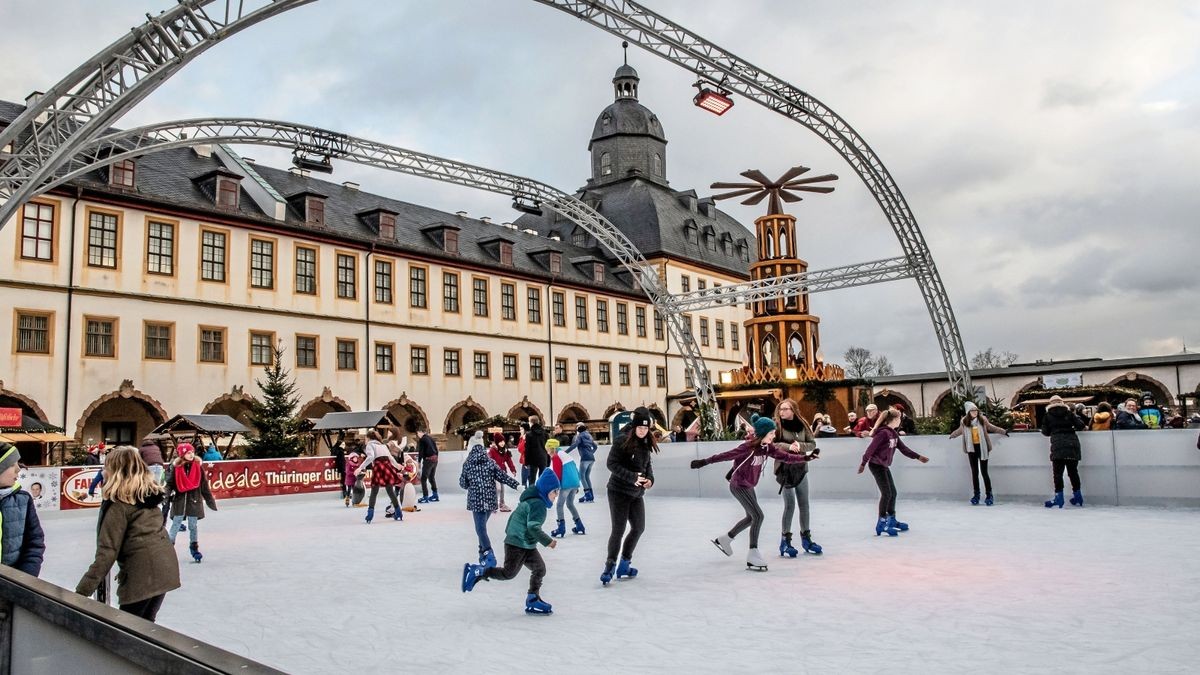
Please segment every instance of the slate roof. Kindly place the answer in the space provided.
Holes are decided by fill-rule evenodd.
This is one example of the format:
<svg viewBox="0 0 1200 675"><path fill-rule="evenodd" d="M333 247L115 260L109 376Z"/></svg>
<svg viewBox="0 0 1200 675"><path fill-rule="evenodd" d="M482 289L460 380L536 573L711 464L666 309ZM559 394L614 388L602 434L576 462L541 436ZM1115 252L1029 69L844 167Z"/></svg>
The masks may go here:
<svg viewBox="0 0 1200 675"><path fill-rule="evenodd" d="M186 414L177 415L156 428L152 433L161 434L173 431L187 431L209 433L248 433L252 430L228 415L218 414Z"/></svg>

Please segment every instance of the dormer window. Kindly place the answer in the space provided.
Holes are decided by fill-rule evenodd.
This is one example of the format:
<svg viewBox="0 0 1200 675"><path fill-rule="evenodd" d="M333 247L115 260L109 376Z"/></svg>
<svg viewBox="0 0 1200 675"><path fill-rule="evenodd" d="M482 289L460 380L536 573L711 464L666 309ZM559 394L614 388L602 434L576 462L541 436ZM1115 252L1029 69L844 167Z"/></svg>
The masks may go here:
<svg viewBox="0 0 1200 675"><path fill-rule="evenodd" d="M600 155L600 174L603 176L607 176L612 174L612 162L610 153L605 152Z"/></svg>
<svg viewBox="0 0 1200 675"><path fill-rule="evenodd" d="M592 268L592 275L594 283L605 283L605 267L603 263L593 263Z"/></svg>
<svg viewBox="0 0 1200 675"><path fill-rule="evenodd" d="M732 237L729 233L724 233L721 237L722 251L724 255L728 256L732 255L733 244Z"/></svg>
<svg viewBox="0 0 1200 675"><path fill-rule="evenodd" d="M459 250L459 233L454 230L447 229L444 233L444 252L451 254L458 254Z"/></svg>
<svg viewBox="0 0 1200 675"><path fill-rule="evenodd" d="M501 242L499 246L500 264L507 266L513 266L513 246L511 243Z"/></svg>
<svg viewBox="0 0 1200 675"><path fill-rule="evenodd" d="M587 236L586 232L578 228L573 231L572 238L572 243L576 246L581 247L585 247L587 243Z"/></svg>
<svg viewBox="0 0 1200 675"><path fill-rule="evenodd" d="M660 154L654 152L652 160L652 175L661 177L663 175L662 158Z"/></svg>
<svg viewBox="0 0 1200 675"><path fill-rule="evenodd" d="M694 244L698 243L698 227L693 220L689 219L685 224L684 228L685 230L685 236L688 243Z"/></svg>
<svg viewBox="0 0 1200 675"><path fill-rule="evenodd" d="M306 222L318 225L325 225L325 201L323 197L308 195L305 200L305 216Z"/></svg>
<svg viewBox="0 0 1200 675"><path fill-rule="evenodd" d="M380 213L379 220L379 234L380 238L391 241L395 239L395 230L396 222L395 215L387 213Z"/></svg>
<svg viewBox="0 0 1200 675"><path fill-rule="evenodd" d="M110 166L110 186L132 189L135 185L135 162L131 159L127 159L122 161L115 163Z"/></svg>
<svg viewBox="0 0 1200 675"><path fill-rule="evenodd" d="M240 192L240 184L238 180L223 176L218 176L216 183L217 188L216 193L216 202L218 206L222 207L235 209L239 206Z"/></svg>
<svg viewBox="0 0 1200 675"><path fill-rule="evenodd" d="M716 243L716 239L715 235L711 232L706 232L705 237L705 244L709 251L715 252L717 248Z"/></svg>
<svg viewBox="0 0 1200 675"><path fill-rule="evenodd" d="M561 267L562 261L561 254L556 252L551 252L549 258L549 270L552 276L557 276L561 274Z"/></svg>

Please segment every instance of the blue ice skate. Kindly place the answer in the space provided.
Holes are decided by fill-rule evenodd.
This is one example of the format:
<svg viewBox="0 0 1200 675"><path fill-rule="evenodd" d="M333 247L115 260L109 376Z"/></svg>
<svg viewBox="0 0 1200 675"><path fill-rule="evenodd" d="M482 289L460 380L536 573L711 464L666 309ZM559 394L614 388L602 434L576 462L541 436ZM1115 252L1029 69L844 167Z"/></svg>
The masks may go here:
<svg viewBox="0 0 1200 675"><path fill-rule="evenodd" d="M888 517L888 523L890 527L900 532L905 532L909 530L909 524L896 520L895 516L893 515Z"/></svg>
<svg viewBox="0 0 1200 675"><path fill-rule="evenodd" d="M1069 501L1073 505L1079 507L1083 507L1084 503L1083 497L1080 490L1073 491L1073 495Z"/></svg>
<svg viewBox="0 0 1200 675"><path fill-rule="evenodd" d="M815 555L821 555L823 551L822 547L813 541L810 531L803 531L801 534L802 549L807 553Z"/></svg>
<svg viewBox="0 0 1200 675"><path fill-rule="evenodd" d="M898 531L891 526L888 518L879 518L875 527L876 536L886 533L888 536L893 537L898 536Z"/></svg>
<svg viewBox="0 0 1200 675"><path fill-rule="evenodd" d="M551 537L557 538L561 538L565 537L566 529L565 524L565 520L559 519L557 522L557 526L549 533Z"/></svg>
<svg viewBox="0 0 1200 675"><path fill-rule="evenodd" d="M571 531L577 535L585 535L586 531L582 522L580 518L574 518L574 526Z"/></svg>
<svg viewBox="0 0 1200 675"><path fill-rule="evenodd" d="M470 592L482 577L486 569L481 565L467 563L464 565L461 588L463 592Z"/></svg>
<svg viewBox="0 0 1200 675"><path fill-rule="evenodd" d="M1061 509L1064 504L1063 491L1057 491L1054 495L1052 499L1045 502L1044 505L1047 508L1051 508L1056 506Z"/></svg>
<svg viewBox="0 0 1200 675"><path fill-rule="evenodd" d="M603 586L607 586L611 581L614 575L616 564L611 561L607 561L600 578Z"/></svg>
<svg viewBox="0 0 1200 675"><path fill-rule="evenodd" d="M616 577L619 579L626 577L633 578L638 575L638 570L632 567L629 559L622 558L619 563L616 572Z"/></svg>
<svg viewBox="0 0 1200 675"><path fill-rule="evenodd" d="M536 594L527 594L525 609L526 614L547 615L552 614L552 606L544 601Z"/></svg>
<svg viewBox="0 0 1200 675"><path fill-rule="evenodd" d="M783 534L779 547L780 556L782 557L786 556L794 558L798 556L799 552L792 544L792 533L788 532Z"/></svg>

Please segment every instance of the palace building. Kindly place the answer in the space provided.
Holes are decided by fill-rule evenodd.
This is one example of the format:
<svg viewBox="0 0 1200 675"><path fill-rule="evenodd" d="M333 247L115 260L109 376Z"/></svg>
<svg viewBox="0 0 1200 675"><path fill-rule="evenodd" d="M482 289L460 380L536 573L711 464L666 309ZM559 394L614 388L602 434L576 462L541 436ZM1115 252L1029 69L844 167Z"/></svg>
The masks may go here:
<svg viewBox="0 0 1200 675"><path fill-rule="evenodd" d="M92 172L30 202L0 232L0 249L11 251L0 268L0 359L0 407L16 407L82 442L133 443L174 414L212 412L244 418L277 342L302 394L301 417L316 418L330 411L386 409L409 426L424 425L448 448L462 447L452 431L467 422L498 415L568 422L604 419L621 409L647 404L665 427L691 414L682 401L691 385L663 323L629 275L590 235L552 213L522 215L512 224L453 214L314 177L303 170L264 167L220 145L162 151ZM624 65L613 80L615 101L599 114L590 140L591 176L577 194L625 232L675 293L748 280L757 244L751 232L692 190L674 191L667 182L667 138L658 118L638 102L638 76ZM744 363L742 336L751 311L736 305L695 313L692 328L715 380ZM0 102L0 128L16 118L23 106Z"/></svg>

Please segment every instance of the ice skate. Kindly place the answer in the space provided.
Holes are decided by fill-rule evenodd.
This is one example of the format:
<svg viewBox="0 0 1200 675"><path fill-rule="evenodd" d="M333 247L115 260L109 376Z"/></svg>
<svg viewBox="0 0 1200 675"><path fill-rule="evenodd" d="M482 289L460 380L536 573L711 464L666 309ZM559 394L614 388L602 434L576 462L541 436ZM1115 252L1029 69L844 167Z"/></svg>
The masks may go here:
<svg viewBox="0 0 1200 675"><path fill-rule="evenodd" d="M606 564L600 578L603 586L607 586L611 581L615 572L615 563L611 561L605 563Z"/></svg>
<svg viewBox="0 0 1200 675"><path fill-rule="evenodd" d="M365 521L368 525L372 522L374 515L374 508L368 507Z"/></svg>
<svg viewBox="0 0 1200 675"><path fill-rule="evenodd" d="M558 538L563 538L566 532L565 521L566 520L560 519L557 522L557 526L549 533L551 537Z"/></svg>
<svg viewBox="0 0 1200 675"><path fill-rule="evenodd" d="M751 548L748 552L746 563L747 570L754 571L764 572L768 570L767 563L762 557L757 548Z"/></svg>
<svg viewBox="0 0 1200 675"><path fill-rule="evenodd" d="M1072 496L1069 501L1073 506L1082 507L1084 503L1083 497L1080 490L1074 490Z"/></svg>
<svg viewBox="0 0 1200 675"><path fill-rule="evenodd" d="M1061 509L1064 504L1063 492L1059 491L1054 494L1051 500L1046 501L1043 505L1047 508L1051 508L1056 506Z"/></svg>
<svg viewBox="0 0 1200 675"><path fill-rule="evenodd" d="M909 530L909 526L907 523L896 520L895 516L893 515L888 517L888 525L893 529L899 532L905 532Z"/></svg>
<svg viewBox="0 0 1200 675"><path fill-rule="evenodd" d="M479 563L485 568L493 568L497 566L497 561L492 549L488 548L480 552Z"/></svg>
<svg viewBox="0 0 1200 675"><path fill-rule="evenodd" d="M576 518L574 521L574 526L571 531L577 535L585 535L586 533L584 526L580 518Z"/></svg>
<svg viewBox="0 0 1200 675"><path fill-rule="evenodd" d="M981 502L980 501L979 493L975 493L970 499L970 503L973 505L977 505Z"/></svg>
<svg viewBox="0 0 1200 675"><path fill-rule="evenodd" d="M733 551L731 545L733 539L726 534L724 534L711 541L717 548L727 556L732 556Z"/></svg>
<svg viewBox="0 0 1200 675"><path fill-rule="evenodd" d="M985 505L988 506L992 506L994 503L993 495L991 494L987 494L985 500Z"/></svg>
<svg viewBox="0 0 1200 675"><path fill-rule="evenodd" d="M432 493L428 499L428 502L439 502L440 500L437 492L436 490L432 492Z"/></svg>
<svg viewBox="0 0 1200 675"><path fill-rule="evenodd" d="M200 563L204 557L198 548L198 542L192 542L189 546L190 553L195 563Z"/></svg>
<svg viewBox="0 0 1200 675"><path fill-rule="evenodd" d="M464 567L461 587L463 592L470 592L479 580L483 576L485 569L482 565L478 565L467 563Z"/></svg>
<svg viewBox="0 0 1200 675"><path fill-rule="evenodd" d="M622 558L619 563L616 572L616 577L619 579L628 577L629 578L635 578L638 574L638 570L632 567L629 559Z"/></svg>
<svg viewBox="0 0 1200 675"><path fill-rule="evenodd" d="M552 606L544 601L536 594L527 594L525 609L526 614L545 615L552 614Z"/></svg>
<svg viewBox="0 0 1200 675"><path fill-rule="evenodd" d="M875 530L877 536L886 533L888 536L893 537L898 536L897 530L892 527L889 522L889 518L878 518Z"/></svg>
<svg viewBox="0 0 1200 675"><path fill-rule="evenodd" d="M823 552L823 548L812 540L811 531L803 531L801 534L802 549L807 553L814 555L821 555Z"/></svg>
<svg viewBox="0 0 1200 675"><path fill-rule="evenodd" d="M788 557L794 558L798 556L799 552L792 544L792 533L789 532L783 533L779 548L780 556L783 557L787 556Z"/></svg>

